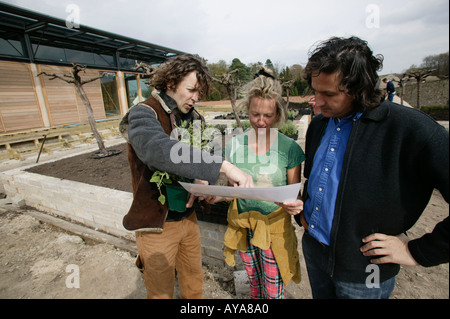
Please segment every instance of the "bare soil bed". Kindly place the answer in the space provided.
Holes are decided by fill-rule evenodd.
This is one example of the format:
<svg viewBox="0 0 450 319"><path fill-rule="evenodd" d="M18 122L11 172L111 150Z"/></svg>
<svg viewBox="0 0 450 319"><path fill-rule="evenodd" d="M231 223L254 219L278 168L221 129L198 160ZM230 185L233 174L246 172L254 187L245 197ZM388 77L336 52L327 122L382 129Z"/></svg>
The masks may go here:
<svg viewBox="0 0 450 319"><path fill-rule="evenodd" d="M126 143L123 143L107 149L109 150L114 149L122 152L117 155L96 159L95 152L88 153L71 157L57 161L43 164L27 170L27 171L48 176L80 182L92 185L105 187L123 191L132 192L131 183L131 175L128 163L127 150Z"/></svg>

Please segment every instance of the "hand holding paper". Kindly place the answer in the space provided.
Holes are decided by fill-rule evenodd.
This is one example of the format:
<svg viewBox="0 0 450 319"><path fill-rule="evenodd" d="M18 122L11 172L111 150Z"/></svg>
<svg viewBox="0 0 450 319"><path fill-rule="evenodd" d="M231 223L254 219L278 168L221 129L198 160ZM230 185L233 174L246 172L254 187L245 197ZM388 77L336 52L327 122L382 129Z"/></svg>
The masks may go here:
<svg viewBox="0 0 450 319"><path fill-rule="evenodd" d="M197 196L191 193L189 196L189 198L187 204L186 203L186 208L190 208L194 204L194 200L195 200ZM197 184L209 185L208 184L208 182L203 180L195 179L194 183Z"/></svg>
<svg viewBox="0 0 450 319"><path fill-rule="evenodd" d="M304 203L299 199L295 200L297 201L281 202L275 202L275 204L276 204L284 209L288 214L292 215L296 215L303 211L303 207Z"/></svg>
<svg viewBox="0 0 450 319"><path fill-rule="evenodd" d="M295 202L300 191L301 183L287 185L283 186L263 188L251 187L250 188L238 187L222 186L210 185L192 184L181 182L179 183L189 192L197 196L216 196L248 199L270 201L283 203L284 202Z"/></svg>

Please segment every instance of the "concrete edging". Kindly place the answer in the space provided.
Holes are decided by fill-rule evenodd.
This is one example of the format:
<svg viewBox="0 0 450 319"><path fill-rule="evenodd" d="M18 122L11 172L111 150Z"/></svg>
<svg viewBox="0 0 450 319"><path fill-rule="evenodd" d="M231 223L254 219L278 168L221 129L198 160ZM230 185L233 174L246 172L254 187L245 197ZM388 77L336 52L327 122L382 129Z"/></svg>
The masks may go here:
<svg viewBox="0 0 450 319"><path fill-rule="evenodd" d="M27 172L26 169L40 164L33 164L26 166L6 171L0 173L0 184L3 184L3 191L12 203L19 206L28 206L47 214L60 217L66 220L81 224L93 230L105 233L123 239L135 241L135 233L126 230L122 225L122 219L128 211L131 205L133 197L132 193L48 176ZM209 262L224 263L223 250L223 242L226 226L207 222L199 221L203 257L209 258ZM65 156L64 158L79 155L80 153Z"/></svg>
<svg viewBox="0 0 450 319"><path fill-rule="evenodd" d="M134 240L134 233L124 229L122 225L122 219L131 205L132 199L131 193L91 185L27 172L22 168L0 173L0 179L3 184L5 193L14 204L30 206L40 211L52 214L80 223L96 230L99 230L109 234L127 239Z"/></svg>

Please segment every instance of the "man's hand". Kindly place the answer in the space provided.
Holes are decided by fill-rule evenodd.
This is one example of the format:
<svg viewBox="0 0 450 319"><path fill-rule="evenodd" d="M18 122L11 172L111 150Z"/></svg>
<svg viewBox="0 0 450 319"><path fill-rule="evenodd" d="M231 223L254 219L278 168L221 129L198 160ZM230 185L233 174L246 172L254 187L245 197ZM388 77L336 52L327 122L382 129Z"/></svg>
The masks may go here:
<svg viewBox="0 0 450 319"><path fill-rule="evenodd" d="M219 196L207 196L205 197L199 197L199 200L203 200L210 204L217 203L223 201L231 201L235 198L230 198Z"/></svg>
<svg viewBox="0 0 450 319"><path fill-rule="evenodd" d="M396 236L391 236L379 233L375 233L363 238L364 245L360 249L364 256L381 256L381 257L372 259L371 262L375 264L393 263L410 266L419 265L412 256L408 248L409 239L404 233Z"/></svg>
<svg viewBox="0 0 450 319"><path fill-rule="evenodd" d="M224 173L228 179L230 183L234 186L243 187L254 187L254 185L253 180L251 176L245 173L237 167L225 160L224 160L221 167L220 172Z"/></svg>
<svg viewBox="0 0 450 319"><path fill-rule="evenodd" d="M194 202L197 197L198 196L192 195L194 194L189 194L189 199L187 203L186 204L186 208L191 208ZM195 179L194 184L200 184L207 185L209 184L208 181L201 180ZM201 198L200 200L202 200Z"/></svg>

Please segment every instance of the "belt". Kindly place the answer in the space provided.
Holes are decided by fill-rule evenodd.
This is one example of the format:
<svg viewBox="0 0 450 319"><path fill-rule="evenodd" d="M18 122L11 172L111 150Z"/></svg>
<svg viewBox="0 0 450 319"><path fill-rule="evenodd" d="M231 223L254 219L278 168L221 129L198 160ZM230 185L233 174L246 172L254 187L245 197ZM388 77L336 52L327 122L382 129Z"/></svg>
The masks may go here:
<svg viewBox="0 0 450 319"><path fill-rule="evenodd" d="M309 229L309 225L305 217L304 212L305 211L301 211L299 215L300 215L300 221L306 232L308 233ZM328 247L329 246L325 244L316 240L315 238L310 235L313 238L321 245L324 247Z"/></svg>

